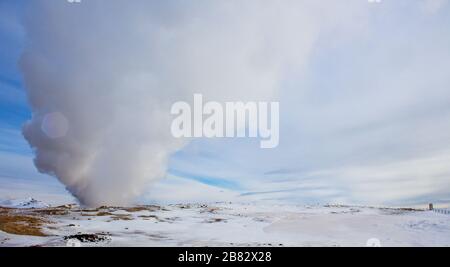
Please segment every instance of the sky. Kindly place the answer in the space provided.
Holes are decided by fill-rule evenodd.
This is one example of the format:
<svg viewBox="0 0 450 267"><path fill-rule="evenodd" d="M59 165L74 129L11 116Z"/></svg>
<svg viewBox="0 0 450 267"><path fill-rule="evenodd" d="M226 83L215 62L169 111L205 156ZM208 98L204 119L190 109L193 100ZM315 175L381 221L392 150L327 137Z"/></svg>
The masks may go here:
<svg viewBox="0 0 450 267"><path fill-rule="evenodd" d="M233 66L234 61L226 61L230 57L240 63L241 56L256 48L263 52L255 58L268 69L239 68L237 72L222 76L210 73L221 85L204 93L209 97L222 99L225 86L233 86L233 96L240 96L241 84L251 88L265 73L261 95L274 91L280 104L280 145L274 149L261 150L257 139L196 139L175 149L167 142L170 152L165 174L154 179L138 199L142 202L225 201L277 201L302 204L333 203L408 206L450 202L450 22L450 4L445 0L386 0L378 3L356 0L347 5L341 5L322 0L313 12L330 13L319 21L304 14L304 21L295 19L264 25L264 31L276 35L277 41L272 43L264 39L262 48L252 38L253 26L235 35L249 42L234 45L224 57L217 56L215 47L204 46L205 54ZM22 133L22 127L31 117L31 109L22 72L18 63L30 40L41 45L54 46L55 55L69 62L74 62L69 51L60 50L64 43L32 36L41 30L25 25L27 1L2 0L0 7L0 198L33 196L55 202L73 201L72 197L58 180L46 174L39 173L33 163L34 154ZM161 48L156 45L150 58L162 63L155 75L163 76L179 70L171 62L203 71L202 58L196 66L186 52L209 40L213 28L193 25L192 28L180 26L186 19L176 18L193 12L202 19L208 20L208 7L194 7L187 11L167 12L164 22L181 28L180 33L193 29L206 31L207 37L181 35L182 47ZM196 85L213 86L213 82L205 81L193 71L189 77L180 76ZM259 22L259 12L253 13L244 9L235 16L239 22L244 14ZM169 61L156 55L160 51L180 55ZM169 97L157 95L162 99L176 99L176 94ZM165 86L175 86L173 82L162 81ZM73 36L84 35L74 29ZM122 74L123 68L110 70ZM249 9L258 2L249 2ZM141 49L134 46L123 50ZM99 63L93 69L105 67ZM245 73L247 77L241 77L238 72ZM243 78L230 82L230 78ZM256 96L249 93L245 98Z"/></svg>

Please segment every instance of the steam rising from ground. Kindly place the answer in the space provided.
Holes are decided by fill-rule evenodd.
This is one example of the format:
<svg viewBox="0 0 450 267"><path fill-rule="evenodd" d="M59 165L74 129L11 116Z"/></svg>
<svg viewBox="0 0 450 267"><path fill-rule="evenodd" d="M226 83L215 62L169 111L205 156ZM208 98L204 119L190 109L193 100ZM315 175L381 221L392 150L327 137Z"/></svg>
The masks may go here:
<svg viewBox="0 0 450 267"><path fill-rule="evenodd" d="M183 147L186 141L174 139L170 133L170 105L176 101L191 101L192 93L202 93L207 100L223 101L227 100L252 101L269 100L275 98L283 80L283 73L301 70L320 31L346 18L347 9L331 2L324 8L319 8L318 1L150 1L146 0L122 1L83 0L80 4L71 4L63 0L31 0L25 23L28 41L21 62L33 116L23 129L24 135L36 153L35 163L39 171L56 176L81 203L92 206L105 204L120 205L129 203L144 190L149 183L165 175L167 161L170 154Z"/></svg>

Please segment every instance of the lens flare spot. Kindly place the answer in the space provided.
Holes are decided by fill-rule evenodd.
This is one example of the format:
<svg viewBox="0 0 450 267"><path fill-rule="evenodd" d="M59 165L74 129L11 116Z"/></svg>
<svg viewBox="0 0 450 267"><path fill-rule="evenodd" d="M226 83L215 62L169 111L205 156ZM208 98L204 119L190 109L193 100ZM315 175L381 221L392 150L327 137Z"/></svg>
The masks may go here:
<svg viewBox="0 0 450 267"><path fill-rule="evenodd" d="M42 121L41 127L42 131L46 134L46 136L53 139L58 138L64 137L67 133L69 128L69 123L67 119L62 113L58 112L52 112L54 113L49 113L45 115Z"/></svg>

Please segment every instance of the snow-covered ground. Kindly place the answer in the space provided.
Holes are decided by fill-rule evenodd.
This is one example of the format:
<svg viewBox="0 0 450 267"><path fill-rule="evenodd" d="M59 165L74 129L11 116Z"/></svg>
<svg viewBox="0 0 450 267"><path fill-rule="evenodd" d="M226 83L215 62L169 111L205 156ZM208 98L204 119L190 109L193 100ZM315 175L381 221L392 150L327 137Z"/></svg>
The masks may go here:
<svg viewBox="0 0 450 267"><path fill-rule="evenodd" d="M343 206L308 206L223 203L213 204L188 204L157 206L138 206L130 208L106 207L95 209L84 209L74 205L49 208L44 207L3 209L2 214L6 216L22 215L39 217L47 222L40 227L46 236L35 236L17 235L0 231L0 246L63 246L70 245L93 246L365 246L368 242L373 245L390 246L450 246L450 215L427 211L399 209Z"/></svg>

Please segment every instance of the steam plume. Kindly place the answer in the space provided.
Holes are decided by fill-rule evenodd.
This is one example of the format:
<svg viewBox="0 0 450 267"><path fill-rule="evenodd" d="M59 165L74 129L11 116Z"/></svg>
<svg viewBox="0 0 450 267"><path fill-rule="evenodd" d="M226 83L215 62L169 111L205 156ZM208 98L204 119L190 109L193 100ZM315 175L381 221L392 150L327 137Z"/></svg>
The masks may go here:
<svg viewBox="0 0 450 267"><path fill-rule="evenodd" d="M84 0L75 5L63 0L30 0L25 26L28 40L21 63L33 117L23 128L23 134L35 151L35 164L40 171L57 177L81 203L92 206L105 204L116 205L127 204L142 192L150 182L164 176L169 155L182 147L186 141L172 139L170 132L170 105L177 100L190 101L193 93L201 93L212 100L260 101L274 98L283 80L282 73L289 69L301 69L305 63L319 31L331 17L327 13L346 13L336 4L325 10L319 9L313 1L163 1L136 0L132 1L108 0Z"/></svg>

